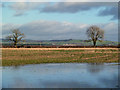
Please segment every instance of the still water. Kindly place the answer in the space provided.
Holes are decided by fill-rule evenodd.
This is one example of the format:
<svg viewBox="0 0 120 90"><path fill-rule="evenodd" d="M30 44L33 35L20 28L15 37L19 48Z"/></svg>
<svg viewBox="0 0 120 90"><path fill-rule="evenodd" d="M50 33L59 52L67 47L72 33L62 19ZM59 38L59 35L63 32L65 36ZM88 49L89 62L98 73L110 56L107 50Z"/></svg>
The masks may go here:
<svg viewBox="0 0 120 90"><path fill-rule="evenodd" d="M117 88L118 84L118 64L113 63L109 64L108 63L102 64L91 64L69 63L65 63L60 64L41 64L29 65L21 66L3 67L2 74L2 88Z"/></svg>

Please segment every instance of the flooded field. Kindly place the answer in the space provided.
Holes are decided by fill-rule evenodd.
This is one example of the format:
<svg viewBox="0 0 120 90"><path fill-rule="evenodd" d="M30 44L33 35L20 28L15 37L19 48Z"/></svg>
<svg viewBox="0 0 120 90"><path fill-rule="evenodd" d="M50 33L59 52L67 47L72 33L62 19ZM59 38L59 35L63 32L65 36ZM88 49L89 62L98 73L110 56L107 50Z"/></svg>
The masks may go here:
<svg viewBox="0 0 120 90"><path fill-rule="evenodd" d="M20 66L9 66L11 67L5 66L3 67L2 80L2 87L5 88L117 88L118 86L118 64L116 63L95 64L91 64L83 63L85 64L75 63L57 63L51 64L51 63L49 64L39 64Z"/></svg>

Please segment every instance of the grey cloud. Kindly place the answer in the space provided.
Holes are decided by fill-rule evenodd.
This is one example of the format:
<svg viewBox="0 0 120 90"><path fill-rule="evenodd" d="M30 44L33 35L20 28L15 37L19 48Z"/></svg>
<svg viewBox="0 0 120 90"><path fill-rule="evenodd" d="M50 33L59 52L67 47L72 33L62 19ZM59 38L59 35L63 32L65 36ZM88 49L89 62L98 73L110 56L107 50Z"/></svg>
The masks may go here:
<svg viewBox="0 0 120 90"><path fill-rule="evenodd" d="M101 16L112 16L111 20L115 20L118 19L118 7L111 7L109 8L105 8L105 9L100 11L98 15Z"/></svg>
<svg viewBox="0 0 120 90"><path fill-rule="evenodd" d="M71 38L75 37L73 38L79 37L75 34L80 33L81 29L81 27L76 25L77 24L67 23L69 22L64 22L60 23L62 22L50 21L36 21L34 22L33 22L26 24L22 26L21 25L21 30L22 30L25 32L25 34L29 34L29 35L37 37L37 39L60 39ZM28 30L26 31L24 31L24 30Z"/></svg>
<svg viewBox="0 0 120 90"><path fill-rule="evenodd" d="M2 35L4 38L8 35L12 33L11 32L12 30L20 27L22 25L9 23L7 24L1 24L0 27L2 27L0 30L1 31L2 31ZM3 30L1 30L1 29L2 29Z"/></svg>
<svg viewBox="0 0 120 90"><path fill-rule="evenodd" d="M2 8L6 6L4 5L6 4L0 3L0 9L2 6Z"/></svg>
<svg viewBox="0 0 120 90"><path fill-rule="evenodd" d="M38 2L17 2L15 3L8 6L8 7L16 11L17 12L13 15L16 16L21 16L25 14L27 14L25 13L31 10L37 10L41 9L42 4L46 4L48 3Z"/></svg>
<svg viewBox="0 0 120 90"><path fill-rule="evenodd" d="M52 40L69 39L87 39L86 31L87 29L90 25L84 24L76 24L68 22L64 22L48 21L43 21L39 20L41 21L35 21L21 25L7 24L3 25L3 38L10 33L11 27L18 28L20 29L20 31L25 33L26 37L26 39L43 40ZM112 40L117 41L118 39L118 29L116 28L119 26L115 23L109 23L105 24L96 24L100 27L105 30L105 40Z"/></svg>
<svg viewBox="0 0 120 90"><path fill-rule="evenodd" d="M102 7L106 8L105 9L101 9L101 10L98 14L98 16L109 16L109 15L113 16L112 19L113 21L113 19L117 19L117 12L118 14L117 10L118 6L117 7L118 3L116 2L57 2L53 4L54 3L46 2L26 2L28 3L22 2L18 2L20 3L15 3L9 6L12 9L16 11L16 12L14 16L20 16L25 14L29 11L32 10L36 10L43 13L75 13L79 12L86 11L93 9L98 9Z"/></svg>
<svg viewBox="0 0 120 90"><path fill-rule="evenodd" d="M100 2L102 3L94 2L59 2L57 3L53 4L55 5L51 5L51 4L42 9L41 12L47 12L47 13L51 12L54 13L52 12L66 13L76 13L80 11L87 11L88 10L97 8L105 6L106 7L107 6L111 6L112 4L113 3L108 3Z"/></svg>
<svg viewBox="0 0 120 90"><path fill-rule="evenodd" d="M117 3L113 2L60 2L58 3L57 3L53 5L49 5L42 9L41 12L50 13L75 13L83 11L87 11L93 9L100 9L98 8L103 7L106 9L101 9L101 11L97 14L100 16L111 16L109 15L114 16L110 19L114 20L117 19L118 13L117 9L118 11L118 3L116 2Z"/></svg>
<svg viewBox="0 0 120 90"><path fill-rule="evenodd" d="M16 16L22 16L24 12L17 12L13 15Z"/></svg>

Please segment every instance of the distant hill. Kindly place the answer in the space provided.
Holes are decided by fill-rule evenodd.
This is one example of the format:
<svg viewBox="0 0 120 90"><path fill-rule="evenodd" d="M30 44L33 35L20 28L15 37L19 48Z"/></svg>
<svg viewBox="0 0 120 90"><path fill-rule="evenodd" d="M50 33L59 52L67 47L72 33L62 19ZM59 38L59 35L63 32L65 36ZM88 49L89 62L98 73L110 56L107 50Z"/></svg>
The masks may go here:
<svg viewBox="0 0 120 90"><path fill-rule="evenodd" d="M88 40L81 40L71 39L67 39L65 40L25 40L25 42L21 42L18 44L27 45L61 45L68 46L66 45L70 46L68 45L75 46L91 46L94 44L91 42L86 41ZM101 42L97 42L97 45L100 46L117 46L118 44L118 42L112 41L105 41ZM2 45L12 45L12 42L5 40L7 39L2 39Z"/></svg>

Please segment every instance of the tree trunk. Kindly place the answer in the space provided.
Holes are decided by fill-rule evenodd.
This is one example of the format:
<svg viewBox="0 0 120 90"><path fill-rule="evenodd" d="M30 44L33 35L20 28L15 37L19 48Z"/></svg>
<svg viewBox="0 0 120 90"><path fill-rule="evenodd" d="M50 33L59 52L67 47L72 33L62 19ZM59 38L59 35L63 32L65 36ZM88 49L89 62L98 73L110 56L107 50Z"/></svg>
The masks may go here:
<svg viewBox="0 0 120 90"><path fill-rule="evenodd" d="M93 41L94 48L96 45L96 41Z"/></svg>
<svg viewBox="0 0 120 90"><path fill-rule="evenodd" d="M17 48L17 44L18 43L14 42L14 47Z"/></svg>

